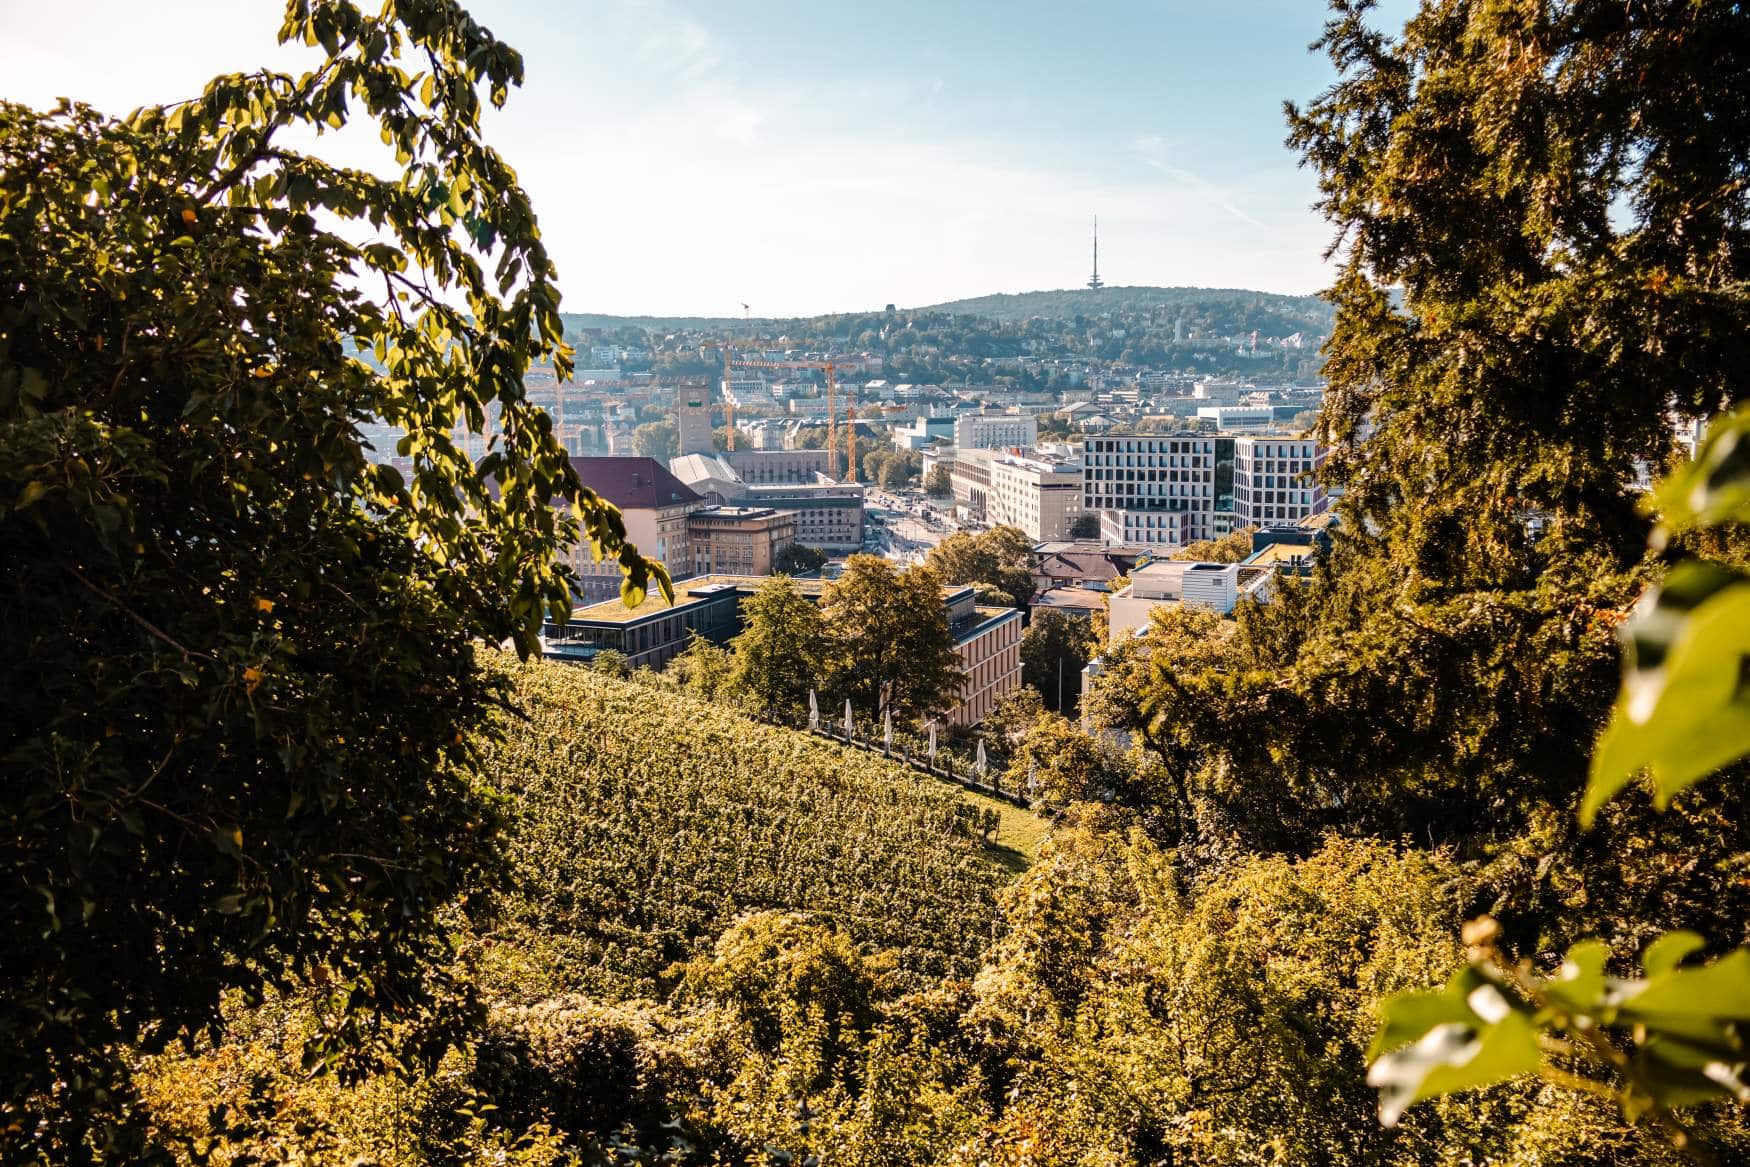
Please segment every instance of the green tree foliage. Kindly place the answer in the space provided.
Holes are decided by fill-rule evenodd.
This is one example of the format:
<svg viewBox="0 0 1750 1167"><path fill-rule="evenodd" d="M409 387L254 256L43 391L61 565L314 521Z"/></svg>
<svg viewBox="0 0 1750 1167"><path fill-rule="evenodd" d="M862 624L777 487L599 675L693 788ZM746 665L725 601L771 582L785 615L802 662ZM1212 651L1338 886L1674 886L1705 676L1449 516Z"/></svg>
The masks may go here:
<svg viewBox="0 0 1750 1167"><path fill-rule="evenodd" d="M828 680L829 641L820 611L787 576L777 575L763 582L757 591L742 603L743 630L733 641L732 688L755 709L770 716L794 718L806 712L809 690L823 690Z"/></svg>
<svg viewBox="0 0 1750 1167"><path fill-rule="evenodd" d="M988 584L1010 607L1025 608L1034 592L1031 562L1031 541L1016 527L1000 526L977 534L958 532L949 536L930 549L925 562L949 584Z"/></svg>
<svg viewBox="0 0 1750 1167"><path fill-rule="evenodd" d="M1100 538L1100 518L1097 512L1084 512L1071 521L1067 534L1069 539L1076 540L1096 540Z"/></svg>
<svg viewBox="0 0 1750 1167"><path fill-rule="evenodd" d="M1174 551L1168 558L1177 560L1223 563L1238 563L1253 553L1252 536L1256 528L1242 528L1218 539L1196 541Z"/></svg>
<svg viewBox="0 0 1750 1167"><path fill-rule="evenodd" d="M732 652L710 641L694 631L685 650L671 660L662 675L665 680L671 681L692 696L706 701L733 698L736 694L737 662Z"/></svg>
<svg viewBox="0 0 1750 1167"><path fill-rule="evenodd" d="M825 565L827 558L825 552L796 542L785 546L774 554L773 563L773 573L794 576L807 575L818 571Z"/></svg>
<svg viewBox="0 0 1750 1167"><path fill-rule="evenodd" d="M632 437L633 452L637 455L656 459L665 464L678 454L678 431L674 421L665 419L640 425L633 430Z"/></svg>
<svg viewBox="0 0 1750 1167"><path fill-rule="evenodd" d="M925 477L925 489L932 496L938 498L947 498L951 493L951 476L947 467L938 464L932 467Z"/></svg>
<svg viewBox="0 0 1750 1167"><path fill-rule="evenodd" d="M629 595L660 574L625 544L619 516L582 488L522 381L531 360L568 375L552 266L513 171L480 137L481 88L496 106L522 78L521 59L453 4L436 0L368 15L350 3L290 4L280 37L324 50L309 73L223 75L192 100L112 119L76 104L45 113L0 103L0 536L6 776L0 1026L0 1158L110 1162L136 1155L123 1045L149 1049L221 1027L221 996L314 985L326 1017L303 1051L311 1071L430 1064L455 1037L469 994L447 971L450 941L439 914L495 870L494 809L472 773L473 739L502 689L474 663L475 639L533 649L545 611L568 606L572 581L553 553L584 534L622 562ZM354 116L379 129L394 161L392 178L332 166L293 143ZM406 473L368 463L358 426L372 419L398 429ZM494 443L477 466L451 438L454 425L482 433L492 412Z"/></svg>
<svg viewBox="0 0 1750 1167"><path fill-rule="evenodd" d="M1035 612L1021 640L1022 681L1042 695L1047 709L1072 716L1079 704L1081 673L1097 646L1090 620L1059 612L1047 610Z"/></svg>
<svg viewBox="0 0 1750 1167"><path fill-rule="evenodd" d="M1750 949L1738 948L1708 963L1692 960L1710 946L1706 937L1684 929L1661 934L1640 953L1640 978L1610 976L1611 945L1595 939L1574 944L1554 976L1541 976L1502 946L1500 922L1486 915L1465 925L1471 963L1454 974L1442 992L1404 994L1387 1003L1369 1079L1381 1089L1381 1120L1391 1125L1417 1101L1537 1072L1568 1088L1617 1095L1630 1118L1648 1117L1679 1148L1707 1155L1680 1109L1716 1100L1750 1102L1750 1055L1738 1031L1750 1018ZM1640 771L1649 774L1660 809L1693 783L1750 754L1750 720L1743 711L1743 662L1750 659L1750 620L1744 616L1750 576L1719 563L1685 558L1642 599L1624 631L1630 647L1622 693L1611 724L1599 742L1581 815L1586 823ZM1659 492L1664 514L1653 539L1661 546L1688 527L1750 522L1750 463L1738 451L1750 435L1750 409L1717 420L1697 458Z"/></svg>
<svg viewBox="0 0 1750 1167"><path fill-rule="evenodd" d="M1030 798L1061 806L1074 802L1110 800L1115 784L1112 762L1096 740L1085 733L1073 722L1057 714L1041 713L1024 733L1011 754L1004 783L1007 788L1025 791Z"/></svg>
<svg viewBox="0 0 1750 1167"><path fill-rule="evenodd" d="M1339 69L1339 82L1304 109L1291 109L1292 141L1319 177L1323 208L1342 240L1321 436L1332 448L1326 478L1343 491L1333 552L1309 586L1239 620L1238 667L1179 683L1209 690L1217 716L1189 722L1199 761L1278 790L1293 809L1254 844L1306 848L1325 827L1450 843L1478 855L1542 829L1583 784L1591 742L1615 695L1614 617L1642 588L1646 526L1630 486L1637 462L1662 467L1672 453L1671 411L1705 417L1742 395L1750 310L1744 237L1750 194L1737 180L1750 149L1736 48L1745 32L1737 6L1711 3L1608 17L1596 6L1429 2L1395 40L1367 27L1366 4L1339 2L1322 44ZM1526 941L1552 916L1542 906L1504 921ZM1573 848L1573 835L1537 846Z"/></svg>
<svg viewBox="0 0 1750 1167"><path fill-rule="evenodd" d="M902 570L883 558L853 554L840 578L827 585L820 606L828 637L829 688L836 702L848 699L863 717L879 719L890 709L900 719L923 719L944 713L952 703L962 677L948 624L940 576L926 567Z"/></svg>

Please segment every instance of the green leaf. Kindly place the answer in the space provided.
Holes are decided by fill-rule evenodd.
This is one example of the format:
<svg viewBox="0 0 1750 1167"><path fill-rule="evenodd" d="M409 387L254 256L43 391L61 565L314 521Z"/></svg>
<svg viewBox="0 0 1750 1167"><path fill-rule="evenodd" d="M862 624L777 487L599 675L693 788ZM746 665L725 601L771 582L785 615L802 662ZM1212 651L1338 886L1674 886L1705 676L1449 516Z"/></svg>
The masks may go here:
<svg viewBox="0 0 1750 1167"><path fill-rule="evenodd" d="M1380 1091L1380 1120L1385 1126L1394 1126L1410 1104L1444 1094L1489 1086L1539 1069L1542 1057L1532 1021L1518 1009L1510 1009L1492 1025L1477 1017L1472 1024L1455 1021L1435 1025L1413 1044L1380 1056L1369 1069L1368 1082Z"/></svg>
<svg viewBox="0 0 1750 1167"><path fill-rule="evenodd" d="M1694 460L1670 476L1657 493L1656 500L1662 516L1661 532L1673 532L1696 526L1716 525L1728 522L1750 522L1750 405L1713 420Z"/></svg>
<svg viewBox="0 0 1750 1167"><path fill-rule="evenodd" d="M1678 930L1660 935L1647 947L1642 956L1642 965L1649 978L1655 978L1670 972L1689 956L1704 948L1706 943L1703 937L1692 931Z"/></svg>
<svg viewBox="0 0 1750 1167"><path fill-rule="evenodd" d="M1664 808L1671 798L1701 779L1750 752L1750 581L1715 565L1690 562L1674 568L1663 587L1643 600L1629 623L1630 655L1621 698L1595 753L1581 812L1582 823L1590 824L1598 809L1642 770L1651 772L1657 805Z"/></svg>
<svg viewBox="0 0 1750 1167"><path fill-rule="evenodd" d="M1644 1024L1653 1029L1695 1021L1750 1021L1750 949L1737 949L1716 961L1697 967L1679 968L1649 980L1623 1003L1619 1013L1624 1019Z"/></svg>
<svg viewBox="0 0 1750 1167"><path fill-rule="evenodd" d="M1595 1015L1603 1007L1606 989L1605 965L1609 955L1608 946L1596 940L1587 940L1571 947L1557 975L1544 988L1552 1001L1570 1012L1582 1015Z"/></svg>
<svg viewBox="0 0 1750 1167"><path fill-rule="evenodd" d="M1465 999L1486 981L1472 968L1468 966L1456 972L1445 988L1437 992L1407 992L1394 995L1382 1004L1383 1021L1371 1044L1368 1055L1370 1060L1387 1051L1413 1042L1438 1025L1451 1022L1470 1024L1478 1018Z"/></svg>

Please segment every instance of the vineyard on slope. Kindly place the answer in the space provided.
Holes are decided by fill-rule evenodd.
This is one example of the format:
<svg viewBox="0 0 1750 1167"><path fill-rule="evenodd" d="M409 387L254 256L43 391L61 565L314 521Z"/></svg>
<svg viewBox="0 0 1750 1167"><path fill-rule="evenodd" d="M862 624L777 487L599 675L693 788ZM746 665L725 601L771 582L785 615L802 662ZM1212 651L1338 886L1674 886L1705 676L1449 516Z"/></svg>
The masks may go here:
<svg viewBox="0 0 1750 1167"><path fill-rule="evenodd" d="M895 950L901 974L918 978L971 974L996 925L995 893L1012 875L982 839L980 816L951 789L910 770L699 702L569 666L537 663L517 667L516 715L506 714L504 739L486 748L485 771L512 799L515 822L506 834L518 887L501 902L491 928L503 958L526 962L512 971L520 993L578 991L617 996L658 994L666 967L702 953L738 914L769 908L798 910L843 926L864 948Z"/></svg>

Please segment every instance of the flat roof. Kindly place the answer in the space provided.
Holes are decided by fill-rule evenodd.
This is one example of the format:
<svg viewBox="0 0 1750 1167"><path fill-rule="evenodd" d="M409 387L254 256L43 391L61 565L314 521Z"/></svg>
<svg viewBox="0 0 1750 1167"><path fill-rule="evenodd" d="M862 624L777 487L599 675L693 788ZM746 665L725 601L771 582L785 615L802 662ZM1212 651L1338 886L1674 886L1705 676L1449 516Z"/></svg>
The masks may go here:
<svg viewBox="0 0 1750 1167"><path fill-rule="evenodd" d="M1279 542L1266 545L1244 561L1249 565L1264 565L1307 561L1316 557L1317 549L1313 546L1302 543L1283 543Z"/></svg>

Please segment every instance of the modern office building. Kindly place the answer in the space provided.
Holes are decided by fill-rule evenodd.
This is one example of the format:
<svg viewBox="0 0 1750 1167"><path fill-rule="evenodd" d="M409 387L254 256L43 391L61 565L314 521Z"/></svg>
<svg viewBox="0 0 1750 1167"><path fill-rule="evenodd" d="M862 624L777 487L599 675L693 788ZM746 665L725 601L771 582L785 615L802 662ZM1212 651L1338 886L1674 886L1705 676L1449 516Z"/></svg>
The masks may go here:
<svg viewBox="0 0 1750 1167"><path fill-rule="evenodd" d="M1020 455L1000 455L989 462L986 510L988 521L994 525L1010 525L1023 530L1033 542L1068 539L1073 522L1082 514L1083 472L1081 463Z"/></svg>
<svg viewBox="0 0 1750 1167"><path fill-rule="evenodd" d="M1296 523L1328 509L1329 500L1317 474L1325 459L1326 450L1310 438L1241 437L1234 438L1233 507L1236 526L1264 526Z"/></svg>
<svg viewBox="0 0 1750 1167"><path fill-rule="evenodd" d="M1147 435L1113 433L1088 437L1084 454L1083 509L1101 513L1101 540L1108 543L1139 543L1174 546L1214 537L1217 498L1232 489L1217 479L1218 440L1229 444L1240 439L1186 433Z"/></svg>

